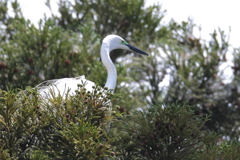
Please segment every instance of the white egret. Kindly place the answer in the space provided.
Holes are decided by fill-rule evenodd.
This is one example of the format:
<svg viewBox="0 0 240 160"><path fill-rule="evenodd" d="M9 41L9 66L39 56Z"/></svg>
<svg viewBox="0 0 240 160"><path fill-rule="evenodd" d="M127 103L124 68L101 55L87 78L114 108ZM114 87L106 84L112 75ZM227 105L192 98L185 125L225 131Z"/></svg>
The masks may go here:
<svg viewBox="0 0 240 160"><path fill-rule="evenodd" d="M107 70L107 75L108 73L107 80L105 86L109 89L114 90L116 86L117 77L117 73L116 68L114 64L110 58L110 52L116 49L122 49L145 55L149 55L147 53L127 43L124 39L119 36L115 35L108 35L103 39L100 53L102 62L106 68ZM40 95L44 98L46 98L50 92L50 90L54 92L54 95L58 95L63 96L68 92L68 94L73 95L75 94L75 90L79 89L78 88L77 84L79 84L83 82L87 82L85 87L87 91L92 91L92 86L96 86L95 85L92 81L86 80L84 76L79 76L81 77L71 78L66 78L47 81L44 82L38 85Z"/></svg>

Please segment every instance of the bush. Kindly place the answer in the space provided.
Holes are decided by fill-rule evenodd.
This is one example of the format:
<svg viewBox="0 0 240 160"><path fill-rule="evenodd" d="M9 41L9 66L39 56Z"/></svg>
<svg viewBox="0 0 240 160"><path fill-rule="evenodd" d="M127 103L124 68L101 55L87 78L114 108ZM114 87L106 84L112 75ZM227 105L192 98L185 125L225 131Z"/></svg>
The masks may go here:
<svg viewBox="0 0 240 160"><path fill-rule="evenodd" d="M29 88L24 91L16 92L16 90L2 91L0 93L1 97L0 108L0 140L1 146L0 157L19 159L31 159L35 157L48 157L48 159L97 159L102 157L111 155L111 148L109 142L109 138L106 132L109 127L109 122L112 118L111 113L112 112L107 104L110 103L114 96L110 91L102 90L98 87L94 87L92 93L86 92L83 85L79 85L79 90L76 91L76 96L58 97L54 97L47 102L42 100L36 89Z"/></svg>
<svg viewBox="0 0 240 160"><path fill-rule="evenodd" d="M188 105L173 104L170 106L165 106L160 104L150 108L148 112L136 111L131 115L127 116L120 121L117 128L119 135L115 143L120 144L116 147L120 155L121 159L183 159L190 154L192 154L198 149L203 145L200 145L201 139L208 133L201 130L204 124L208 120L208 117L203 117L194 115L194 113Z"/></svg>

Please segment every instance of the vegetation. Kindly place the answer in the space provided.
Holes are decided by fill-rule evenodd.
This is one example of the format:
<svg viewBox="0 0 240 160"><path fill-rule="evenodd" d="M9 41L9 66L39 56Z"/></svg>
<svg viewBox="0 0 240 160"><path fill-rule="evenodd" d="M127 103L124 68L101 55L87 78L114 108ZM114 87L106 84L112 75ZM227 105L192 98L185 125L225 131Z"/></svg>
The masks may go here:
<svg viewBox="0 0 240 160"><path fill-rule="evenodd" d="M210 42L194 35L193 31L200 28L190 19L186 22L178 23L172 20L167 24L161 23L165 13L158 3L149 7L144 6L144 0L127 0L123 1L111 0L59 0L59 17L54 12L52 17L41 19L36 27L30 20L25 19L22 14L21 9L17 1L9 2L5 0L0 3L0 128L0 159L120 159L124 160L141 159L225 159L234 160L240 157L239 129L240 125L240 103L239 94L240 52L239 48L229 49L228 37L221 29L212 31ZM150 53L149 57L140 57L133 54L128 51L116 50L111 53L111 57L117 68L118 76L117 86L114 95L106 89L95 87L92 93L86 92L83 84L79 84L76 96L54 97L47 102L42 101L35 88L31 88L46 80L84 75L99 86L104 86L106 79L106 71L100 60L99 52L102 39L109 34L118 34L129 42ZM224 76L218 67L226 62L226 52L232 52L233 57L233 79L228 83L224 83ZM50 2L46 0L46 5L51 9ZM13 11L13 15L8 12L11 8ZM108 106L111 101L112 109Z"/></svg>

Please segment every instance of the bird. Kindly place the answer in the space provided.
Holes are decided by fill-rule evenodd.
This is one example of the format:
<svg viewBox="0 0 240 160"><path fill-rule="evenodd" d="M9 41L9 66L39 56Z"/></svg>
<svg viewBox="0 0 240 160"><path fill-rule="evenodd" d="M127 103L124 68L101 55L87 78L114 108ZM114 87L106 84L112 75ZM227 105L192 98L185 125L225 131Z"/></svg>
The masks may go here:
<svg viewBox="0 0 240 160"><path fill-rule="evenodd" d="M100 56L103 64L107 70L107 79L106 83L104 87L114 92L115 86L116 88L117 78L117 73L116 68L110 57L110 52L116 49L121 49L144 55L149 55L149 54L131 45L124 40L124 39L117 35L108 35L103 39L100 51ZM84 75L79 77L71 78L66 78L50 80L43 82L38 85L37 84L38 91L42 98L46 99L50 94L54 96L60 96L64 97L65 94L73 95L73 96L77 93L75 92L78 88L78 84L85 83L85 86L86 90L92 92L93 88L94 85L95 87L95 83L91 81L86 79Z"/></svg>

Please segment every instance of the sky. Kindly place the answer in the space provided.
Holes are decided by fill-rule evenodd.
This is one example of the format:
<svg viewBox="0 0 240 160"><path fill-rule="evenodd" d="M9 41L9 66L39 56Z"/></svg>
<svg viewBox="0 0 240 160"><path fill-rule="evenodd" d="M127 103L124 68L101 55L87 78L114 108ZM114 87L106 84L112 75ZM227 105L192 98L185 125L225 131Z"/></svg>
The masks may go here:
<svg viewBox="0 0 240 160"><path fill-rule="evenodd" d="M229 48L231 54L233 47L240 47L240 43L239 39L240 35L240 23L239 19L240 11L239 4L238 0L176 0L146 0L146 6L153 5L151 4L157 3L161 4L163 10L166 10L165 16L162 22L167 24L171 19L173 19L178 22L187 21L189 17L192 19L197 26L201 26L201 33L196 32L196 37L198 38L200 34L202 39L209 40L210 38L210 34L216 29L217 31L219 26L228 36L229 32L229 28L231 28L230 37L229 43L233 46ZM18 0L20 4L23 14L27 19L30 19L36 25L39 19L44 17L44 13L47 16L51 16L51 12L45 4L45 0ZM227 53L227 63L223 64L220 68L222 69L227 68L225 71L225 75L226 79L230 79L232 71L231 69L232 63L232 55ZM58 6L57 4L58 0L51 0L52 11L56 14L58 13Z"/></svg>
<svg viewBox="0 0 240 160"><path fill-rule="evenodd" d="M209 33L213 32L213 30L219 27L223 30L228 34L229 32L229 27L231 27L230 38L230 43L235 47L240 47L240 43L239 39L240 35L240 23L238 19L240 14L239 1L237 0L180 0L147 0L147 5L158 2L162 3L162 8L167 10L165 20L168 21L172 18L178 22L187 21L188 17L191 17L197 25L200 25L202 29L202 38L209 40L208 39L210 38Z"/></svg>
<svg viewBox="0 0 240 160"><path fill-rule="evenodd" d="M197 25L201 26L202 30L201 31L201 37L207 40L210 38L209 34L213 32L213 30L219 27L223 30L228 34L229 32L229 27L231 27L230 39L230 43L235 47L239 47L240 45L239 36L240 38L240 23L238 19L240 13L239 4L238 0L178 0L146 0L146 7L155 3L161 3L163 10L167 11L163 20L165 23L169 22L173 18L176 22L187 21L190 16ZM51 12L45 5L45 0L19 0L24 16L29 19L35 24L44 16L44 12L47 16L51 16ZM57 13L58 8L57 3L58 0L51 0L51 4L53 12Z"/></svg>

